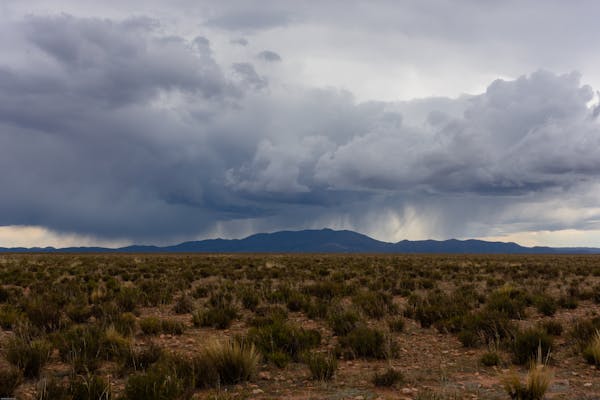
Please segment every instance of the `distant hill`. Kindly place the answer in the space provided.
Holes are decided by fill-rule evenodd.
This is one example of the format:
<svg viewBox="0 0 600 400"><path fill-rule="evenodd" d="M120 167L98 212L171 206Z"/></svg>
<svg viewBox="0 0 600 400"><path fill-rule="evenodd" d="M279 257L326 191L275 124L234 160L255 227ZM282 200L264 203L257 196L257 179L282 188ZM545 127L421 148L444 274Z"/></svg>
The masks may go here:
<svg viewBox="0 0 600 400"><path fill-rule="evenodd" d="M478 240L459 240L453 239L441 241L432 240L412 241L405 240L395 243L379 241L359 233L346 230L339 231L328 229L316 230L286 231L255 234L242 239L215 239L185 242L177 245L163 247L136 245L113 249L100 247L38 248L0 248L0 252L73 253L235 253L436 253L459 254L591 254L600 253L600 248L572 248L526 247L510 242L493 242Z"/></svg>

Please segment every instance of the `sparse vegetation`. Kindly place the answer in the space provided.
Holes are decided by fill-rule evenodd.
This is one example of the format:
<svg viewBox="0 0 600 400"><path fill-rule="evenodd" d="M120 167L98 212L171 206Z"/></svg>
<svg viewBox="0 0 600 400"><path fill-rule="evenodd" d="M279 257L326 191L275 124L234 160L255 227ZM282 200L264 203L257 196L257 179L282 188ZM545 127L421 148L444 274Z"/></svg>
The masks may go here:
<svg viewBox="0 0 600 400"><path fill-rule="evenodd" d="M0 395L26 399L112 399L267 398L291 396L295 390L303 390L307 378L334 383L314 385L315 398L329 385L382 391L376 387L401 387L408 397L426 399L488 398L538 399L551 392L549 368L538 360L552 358L554 368L585 372L592 365L600 367L600 305L597 294L600 283L600 265L595 257L577 256L284 255L164 255L54 254L14 255L0 255ZM575 397L591 397L598 386L584 386L586 374L568 375ZM464 379L473 380L475 375L492 382L479 392L459 385ZM513 361L520 372L501 379L498 372ZM522 367L537 358L526 379Z"/></svg>

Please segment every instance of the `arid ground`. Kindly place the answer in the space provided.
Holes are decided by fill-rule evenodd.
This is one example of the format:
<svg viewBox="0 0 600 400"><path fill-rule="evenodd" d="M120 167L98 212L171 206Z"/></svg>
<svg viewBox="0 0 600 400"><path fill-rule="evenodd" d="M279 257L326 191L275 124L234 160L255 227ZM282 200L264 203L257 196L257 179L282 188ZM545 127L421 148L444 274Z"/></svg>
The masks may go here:
<svg viewBox="0 0 600 400"><path fill-rule="evenodd" d="M0 395L22 399L53 398L174 399L201 398L226 399L511 399L503 383L516 374L524 386L530 365L537 359L550 382L545 399L600 399L600 355L593 346L600 345L600 256L290 255L209 255L9 254L0 256L0 387Z"/></svg>

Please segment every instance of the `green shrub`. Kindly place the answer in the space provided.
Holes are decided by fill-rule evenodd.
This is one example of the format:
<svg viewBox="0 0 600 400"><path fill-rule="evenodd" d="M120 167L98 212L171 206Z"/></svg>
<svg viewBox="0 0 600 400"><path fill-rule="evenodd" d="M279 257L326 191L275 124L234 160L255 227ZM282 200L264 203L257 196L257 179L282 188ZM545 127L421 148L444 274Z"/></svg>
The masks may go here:
<svg viewBox="0 0 600 400"><path fill-rule="evenodd" d="M387 324L391 332L402 332L404 329L405 325L405 321L403 317L394 317L396 318L392 318L388 319Z"/></svg>
<svg viewBox="0 0 600 400"><path fill-rule="evenodd" d="M597 330L600 330L600 316L592 319L578 319L574 321L571 325L572 326L569 332L569 337L573 340L577 347L581 350L585 349L593 338Z"/></svg>
<svg viewBox="0 0 600 400"><path fill-rule="evenodd" d="M121 334L125 336L133 336L136 331L136 327L137 323L135 315L130 312L124 312L114 319L113 324L114 328Z"/></svg>
<svg viewBox="0 0 600 400"><path fill-rule="evenodd" d="M175 304L173 308L173 311L177 314L182 314L191 313L194 309L194 304L193 299L189 296L185 294L183 294L177 299Z"/></svg>
<svg viewBox="0 0 600 400"><path fill-rule="evenodd" d="M311 378L315 380L327 381L332 379L337 369L337 360L333 354L324 355L319 353L312 353L305 356L305 362L308 366L311 373Z"/></svg>
<svg viewBox="0 0 600 400"><path fill-rule="evenodd" d="M66 313L70 320L75 323L85 323L92 315L92 307L86 304L69 304L66 309Z"/></svg>
<svg viewBox="0 0 600 400"><path fill-rule="evenodd" d="M151 341L150 344L144 347L140 348L129 347L129 349L121 356L121 367L124 369L131 369L135 371L144 371L159 360L163 354L162 348Z"/></svg>
<svg viewBox="0 0 600 400"><path fill-rule="evenodd" d="M41 330L47 332L51 332L60 328L61 324L61 307L52 299L48 297L32 296L25 304L24 310L28 318L32 325Z"/></svg>
<svg viewBox="0 0 600 400"><path fill-rule="evenodd" d="M147 317L140 320L139 323L140 328L144 334L149 335L157 335L161 333L162 329L162 324L160 319L156 317Z"/></svg>
<svg viewBox="0 0 600 400"><path fill-rule="evenodd" d="M460 321L461 329L457 337L465 347L475 347L482 344L494 344L512 337L517 329L516 325L509 318L505 313L501 313L497 311L484 310L479 312L475 312L464 316Z"/></svg>
<svg viewBox="0 0 600 400"><path fill-rule="evenodd" d="M70 363L75 372L79 373L93 371L99 367L104 337L104 332L99 326L93 325L77 325L62 333L57 339L57 345L61 359L66 362Z"/></svg>
<svg viewBox="0 0 600 400"><path fill-rule="evenodd" d="M496 366L500 364L501 360L500 357L497 352L493 351L488 351L481 356L480 359L481 364L488 367L492 366Z"/></svg>
<svg viewBox="0 0 600 400"><path fill-rule="evenodd" d="M403 374L399 371L389 366L383 373L375 373L372 379L373 384L378 387L391 387L398 383L401 383L404 379Z"/></svg>
<svg viewBox="0 0 600 400"><path fill-rule="evenodd" d="M123 396L124 400L177 400L190 398L190 388L186 386L185 381L174 372L164 368L151 368L150 370L130 376L126 383Z"/></svg>
<svg viewBox="0 0 600 400"><path fill-rule="evenodd" d="M276 319L273 323L259 327L250 328L248 335L249 340L254 343L267 359L274 355L278 357L285 354L289 360L299 361L299 357L301 353L320 344L321 338L320 331L300 328L291 323L284 322Z"/></svg>
<svg viewBox="0 0 600 400"><path fill-rule="evenodd" d="M18 310L17 308L11 305L2 305L0 308L0 328L7 330L13 329L14 325L23 318L22 314Z"/></svg>
<svg viewBox="0 0 600 400"><path fill-rule="evenodd" d="M553 341L546 331L538 328L531 328L526 330L517 332L512 345L513 358L515 363L521 365L526 364L536 357L538 351L541 347L541 355L542 359L546 359L552 347Z"/></svg>
<svg viewBox="0 0 600 400"><path fill-rule="evenodd" d="M128 286L121 286L115 297L116 304L117 304L121 312L132 312L135 310L142 299L142 293L140 289L136 287Z"/></svg>
<svg viewBox="0 0 600 400"><path fill-rule="evenodd" d="M545 295L542 295L535 298L534 303L538 311L542 314L546 316L551 316L555 314L558 307L557 303L549 296Z"/></svg>
<svg viewBox="0 0 600 400"><path fill-rule="evenodd" d="M525 308L530 302L529 298L523 291L510 286L504 286L491 294L486 303L486 309L489 311L495 312L503 314L512 319L519 319L524 317Z"/></svg>
<svg viewBox="0 0 600 400"><path fill-rule="evenodd" d="M23 379L23 375L21 370L15 367L9 367L0 369L0 398L5 398L12 397L16 388L20 385Z"/></svg>
<svg viewBox="0 0 600 400"><path fill-rule="evenodd" d="M5 347L6 357L9 362L21 370L26 377L31 378L38 378L42 369L49 359L52 348L50 344L44 340L30 340L18 337L14 337L8 341Z"/></svg>
<svg viewBox="0 0 600 400"><path fill-rule="evenodd" d="M109 400L112 398L111 387L104 379L98 376L97 375L86 375L78 375L70 382L69 390L73 400Z"/></svg>
<svg viewBox="0 0 600 400"><path fill-rule="evenodd" d="M392 297L388 294L383 292L364 291L355 295L352 300L354 304L362 310L369 317L378 319L382 318L389 313L393 313L397 312L397 308L392 301Z"/></svg>
<svg viewBox="0 0 600 400"><path fill-rule="evenodd" d="M193 315L193 324L196 326L209 327L213 327L217 329L225 329L229 328L238 315L236 308L231 305L222 305L224 306L211 307L203 311L196 311Z"/></svg>
<svg viewBox="0 0 600 400"><path fill-rule="evenodd" d="M556 336L561 336L563 331L563 325L558 321L553 320L549 320L542 323L540 324L541 328L545 330L549 335Z"/></svg>
<svg viewBox="0 0 600 400"><path fill-rule="evenodd" d="M346 335L358 326L360 319L357 313L351 310L342 309L338 308L333 308L335 309L330 310L328 320L329 324L335 335L340 336Z"/></svg>
<svg viewBox="0 0 600 400"><path fill-rule="evenodd" d="M176 335L182 335L185 329L183 322L171 319L163 319L160 324L160 330L162 333Z"/></svg>
<svg viewBox="0 0 600 400"><path fill-rule="evenodd" d="M242 304L244 308L251 311L255 311L256 309L260 303L260 299L257 293L253 290L247 289L249 290L244 290L241 294L240 299Z"/></svg>
<svg viewBox="0 0 600 400"><path fill-rule="evenodd" d="M395 347L391 341L379 330L363 326L359 326L344 337L340 337L339 342L342 347L348 349L350 356L354 358L370 358L383 359L387 357L392 357L396 351Z"/></svg>
<svg viewBox="0 0 600 400"><path fill-rule="evenodd" d="M593 337L590 342L584 350L583 353L584 358L588 363L593 365L600 366L600 332L596 331L595 335Z"/></svg>
<svg viewBox="0 0 600 400"><path fill-rule="evenodd" d="M36 400L73 400L68 385L62 381L52 377L47 377L42 379L37 383L36 388Z"/></svg>

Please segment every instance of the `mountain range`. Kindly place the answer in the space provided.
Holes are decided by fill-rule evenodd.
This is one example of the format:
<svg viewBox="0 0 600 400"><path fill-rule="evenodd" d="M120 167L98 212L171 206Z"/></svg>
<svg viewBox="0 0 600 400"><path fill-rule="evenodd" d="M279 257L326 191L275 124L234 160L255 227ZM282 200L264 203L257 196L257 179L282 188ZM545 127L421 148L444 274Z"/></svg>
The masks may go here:
<svg viewBox="0 0 600 400"><path fill-rule="evenodd" d="M0 248L0 252L69 253L389 253L432 253L463 254L591 254L600 253L600 248L574 247L525 247L513 242L494 242L478 240L423 240L415 241L403 240L396 243L383 242L353 231L343 230L323 229L319 230L283 231L271 233L261 233L252 235L242 239L214 239L184 242L176 245L160 247L156 246L134 245L119 248L83 247L56 248L52 247L16 248Z"/></svg>

